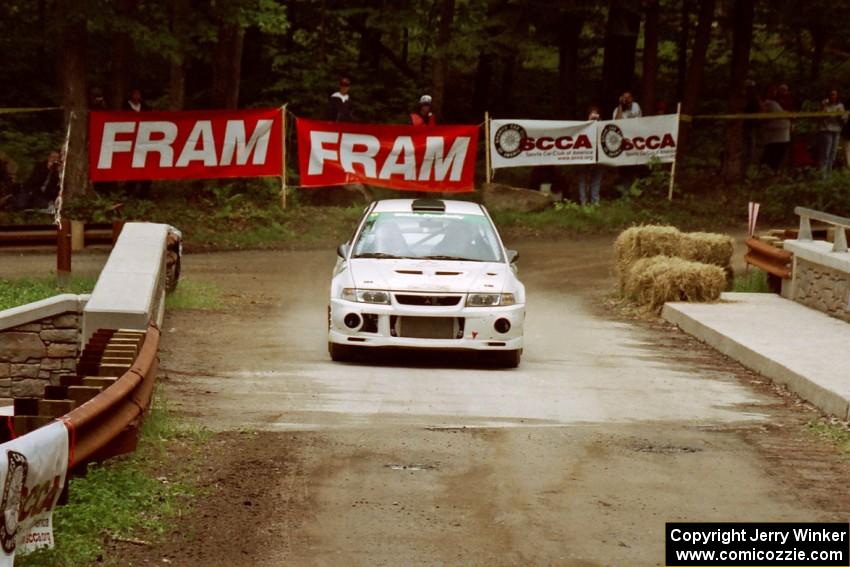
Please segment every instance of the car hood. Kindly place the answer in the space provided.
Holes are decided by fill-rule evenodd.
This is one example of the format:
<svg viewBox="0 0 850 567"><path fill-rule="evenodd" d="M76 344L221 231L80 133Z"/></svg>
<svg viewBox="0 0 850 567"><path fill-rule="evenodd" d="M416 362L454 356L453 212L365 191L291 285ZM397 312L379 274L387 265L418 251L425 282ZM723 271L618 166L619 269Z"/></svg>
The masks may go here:
<svg viewBox="0 0 850 567"><path fill-rule="evenodd" d="M456 293L479 292L501 292L505 284L505 280L509 270L505 263L399 259L350 259L349 266L355 287L362 289L380 289L394 291L415 291Z"/></svg>

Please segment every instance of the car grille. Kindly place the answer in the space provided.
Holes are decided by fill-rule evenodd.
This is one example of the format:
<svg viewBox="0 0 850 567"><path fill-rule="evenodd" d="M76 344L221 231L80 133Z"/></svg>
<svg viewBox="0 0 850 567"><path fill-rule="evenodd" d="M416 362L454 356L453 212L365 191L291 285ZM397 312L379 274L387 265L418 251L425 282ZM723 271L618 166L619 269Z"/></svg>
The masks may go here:
<svg viewBox="0 0 850 567"><path fill-rule="evenodd" d="M461 295L425 295L403 294L395 294L395 299L399 304L421 306L451 306L458 305L461 300Z"/></svg>
<svg viewBox="0 0 850 567"><path fill-rule="evenodd" d="M460 332L462 337L463 319L447 317L412 317L400 316L395 322L395 329L398 336L409 338L438 339L452 339L457 337Z"/></svg>

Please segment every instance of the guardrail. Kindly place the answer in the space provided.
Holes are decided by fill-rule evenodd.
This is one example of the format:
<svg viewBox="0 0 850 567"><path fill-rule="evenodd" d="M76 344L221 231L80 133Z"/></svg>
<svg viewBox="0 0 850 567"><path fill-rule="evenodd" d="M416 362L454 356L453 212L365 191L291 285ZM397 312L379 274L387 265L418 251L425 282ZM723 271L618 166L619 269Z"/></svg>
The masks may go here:
<svg viewBox="0 0 850 567"><path fill-rule="evenodd" d="M748 249L745 259L746 263L757 267L774 276L784 279L789 279L793 273L790 265L794 254L778 248L754 238L749 238L746 242Z"/></svg>
<svg viewBox="0 0 850 567"><path fill-rule="evenodd" d="M69 468L92 459L98 460L133 451L137 444L140 423L150 404L155 384L158 365L157 353L160 339L159 329L153 323L147 330L132 366L99 394L68 413L61 418L67 426L72 437Z"/></svg>
<svg viewBox="0 0 850 567"><path fill-rule="evenodd" d="M91 223L73 222L68 225L68 232L64 235L57 230L57 226L52 224L36 225L0 225L0 249L17 248L56 248L58 239L63 236L71 239L72 249L78 250L90 245L113 245L120 232L124 221L118 221L111 223Z"/></svg>
<svg viewBox="0 0 850 567"><path fill-rule="evenodd" d="M796 207L795 212L800 218L800 225L797 239L803 241L809 241L813 240L811 225L811 220L823 222L835 226L832 252L845 252L848 250L846 229L850 229L850 218L842 217L803 207Z"/></svg>

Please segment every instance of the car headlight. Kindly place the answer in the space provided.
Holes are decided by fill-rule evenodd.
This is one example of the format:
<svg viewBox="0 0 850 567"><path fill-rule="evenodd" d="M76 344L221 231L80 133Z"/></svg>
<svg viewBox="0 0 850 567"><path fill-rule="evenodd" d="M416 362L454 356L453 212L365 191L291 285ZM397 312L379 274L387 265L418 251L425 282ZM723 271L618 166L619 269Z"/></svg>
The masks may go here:
<svg viewBox="0 0 850 567"><path fill-rule="evenodd" d="M344 288L342 292L342 299L349 301L376 304L390 304L390 297L388 291L376 290L364 290L352 288Z"/></svg>
<svg viewBox="0 0 850 567"><path fill-rule="evenodd" d="M515 298L513 293L474 293L468 295L466 305L469 307L481 307L504 306L515 305Z"/></svg>

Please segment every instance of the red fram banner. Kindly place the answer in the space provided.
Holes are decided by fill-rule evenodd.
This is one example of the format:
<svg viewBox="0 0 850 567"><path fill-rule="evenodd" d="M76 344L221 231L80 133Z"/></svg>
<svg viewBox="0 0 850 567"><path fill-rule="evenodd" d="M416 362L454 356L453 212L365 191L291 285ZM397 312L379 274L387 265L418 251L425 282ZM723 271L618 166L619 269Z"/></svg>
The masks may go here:
<svg viewBox="0 0 850 567"><path fill-rule="evenodd" d="M89 174L92 181L150 180L281 176L283 169L282 142L282 118L280 109L162 112L91 112L89 122Z"/></svg>
<svg viewBox="0 0 850 567"><path fill-rule="evenodd" d="M357 182L403 190L450 192L473 192L478 129L476 125L420 127L394 125L376 125L315 121L298 118L297 125L300 185L306 187L337 185Z"/></svg>

